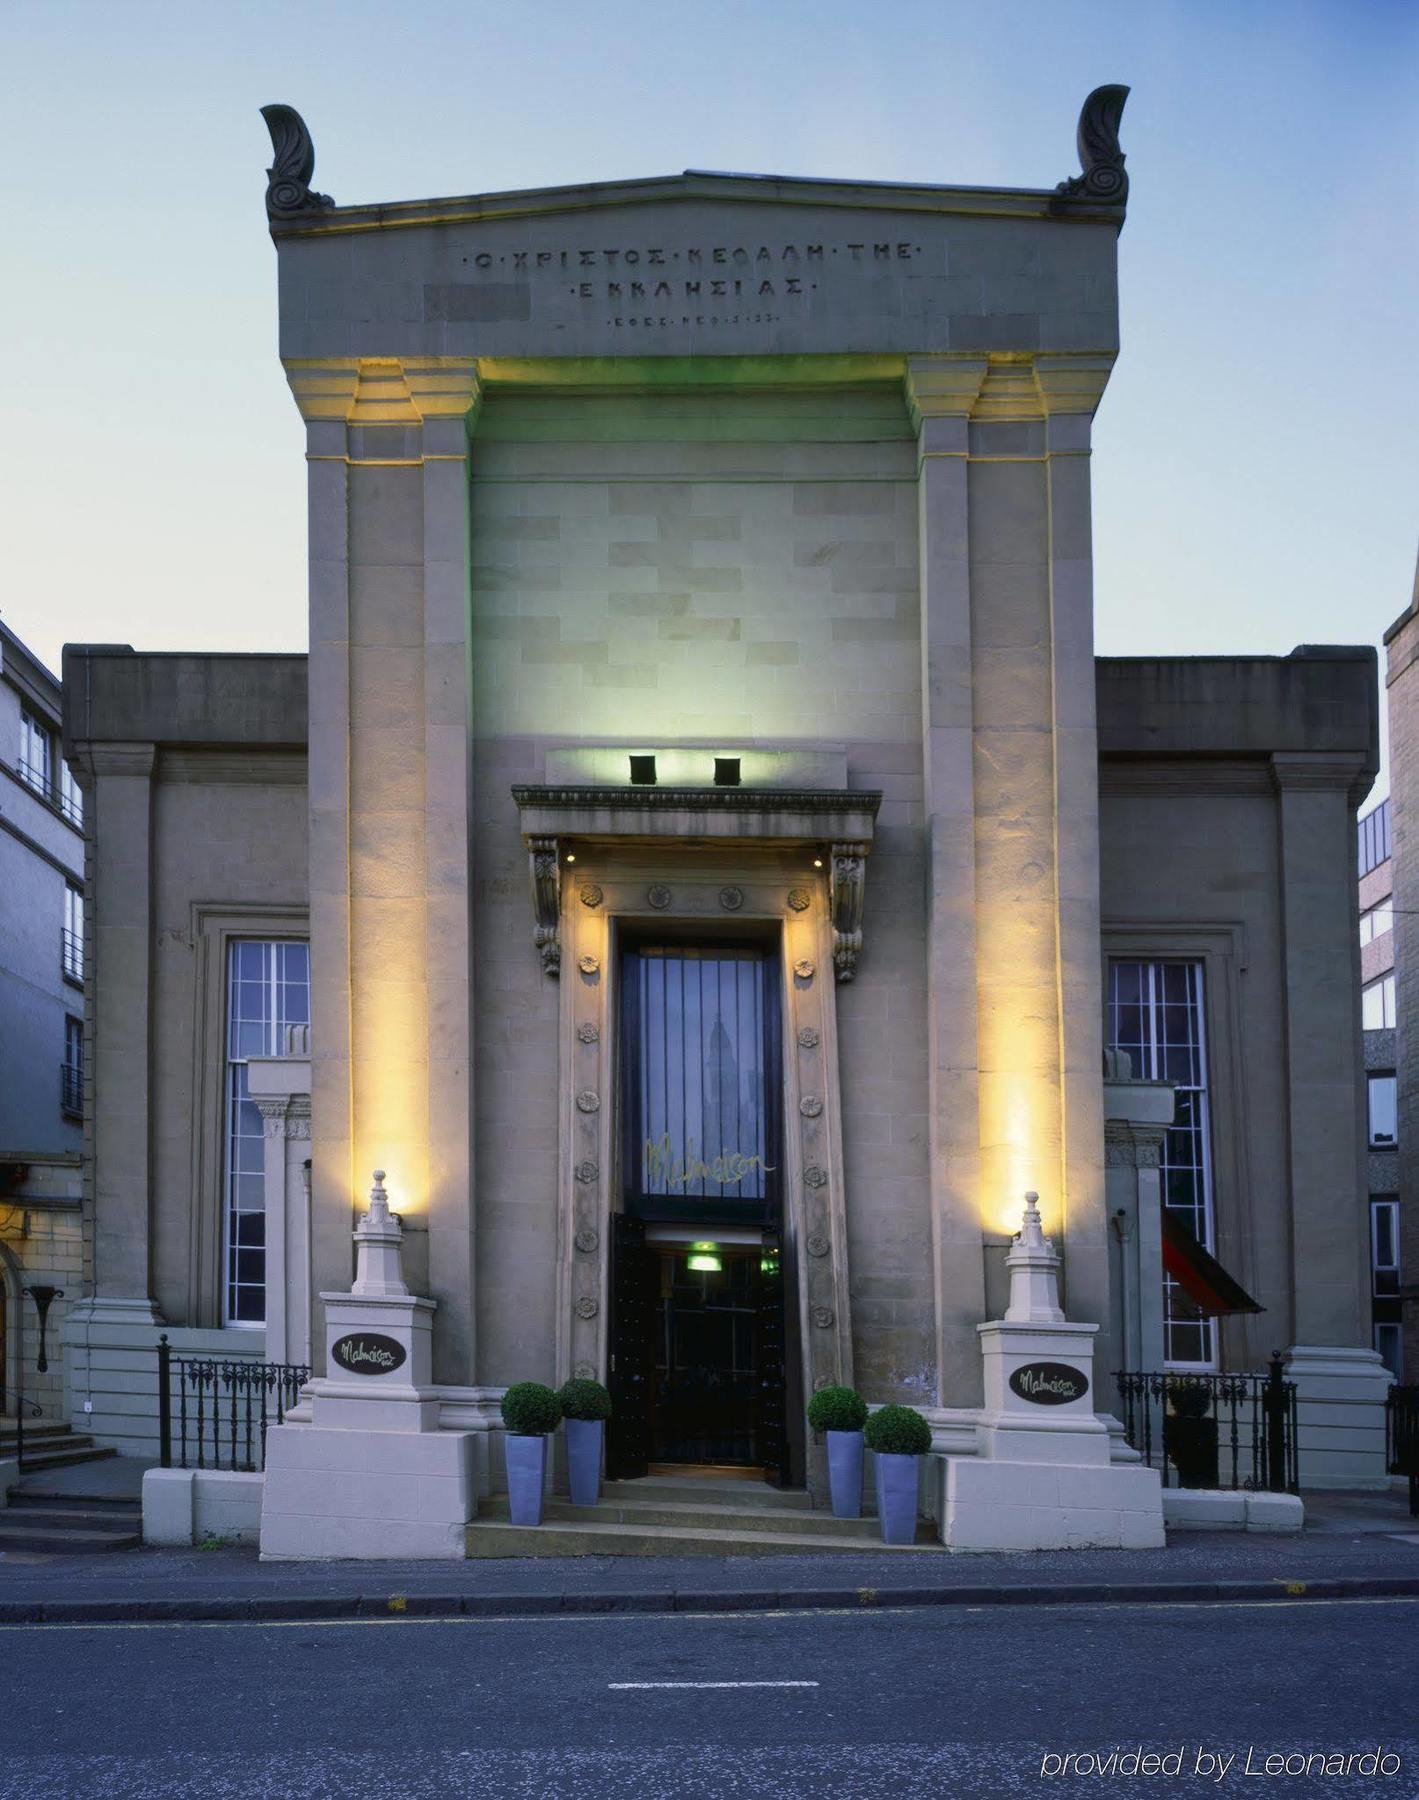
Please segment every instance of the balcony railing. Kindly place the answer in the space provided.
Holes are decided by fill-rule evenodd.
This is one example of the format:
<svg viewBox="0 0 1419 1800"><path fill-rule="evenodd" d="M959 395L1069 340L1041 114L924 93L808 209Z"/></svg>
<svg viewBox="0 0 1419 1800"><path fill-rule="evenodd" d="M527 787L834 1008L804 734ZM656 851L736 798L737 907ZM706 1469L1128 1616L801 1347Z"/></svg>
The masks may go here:
<svg viewBox="0 0 1419 1800"><path fill-rule="evenodd" d="M83 821L82 799L77 791L68 791L65 784L55 782L48 769L21 756L17 764L17 772L26 785L77 829L82 829Z"/></svg>
<svg viewBox="0 0 1419 1800"><path fill-rule="evenodd" d="M65 1061L60 1066L60 1105L63 1112L71 1116L83 1118L83 1072L81 1067Z"/></svg>
<svg viewBox="0 0 1419 1800"><path fill-rule="evenodd" d="M1115 1377L1122 1406L1125 1436L1147 1466L1159 1469L1164 1484L1187 1488L1299 1492L1296 1383L1284 1380L1282 1357L1276 1355L1266 1375L1168 1372L1120 1372Z"/></svg>
<svg viewBox="0 0 1419 1800"><path fill-rule="evenodd" d="M84 949L82 936L65 927L61 927L61 969L64 976L76 982L82 983L84 971Z"/></svg>
<svg viewBox="0 0 1419 1800"><path fill-rule="evenodd" d="M253 1472L263 1470L267 1429L282 1422L310 1376L310 1367L236 1358L223 1359L174 1356L165 1333L157 1345L160 1455L161 1466Z"/></svg>

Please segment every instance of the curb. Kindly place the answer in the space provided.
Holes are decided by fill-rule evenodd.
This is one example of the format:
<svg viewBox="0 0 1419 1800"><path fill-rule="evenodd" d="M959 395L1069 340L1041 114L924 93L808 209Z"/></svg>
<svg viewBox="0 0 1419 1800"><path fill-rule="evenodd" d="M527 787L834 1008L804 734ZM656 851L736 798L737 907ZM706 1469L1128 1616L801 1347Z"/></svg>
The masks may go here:
<svg viewBox="0 0 1419 1800"><path fill-rule="evenodd" d="M274 1595L96 1600L0 1600L0 1625L101 1623L324 1622L396 1617L525 1617L566 1615L723 1613L1042 1605L1195 1604L1312 1600L1419 1598L1419 1576L1372 1576L1302 1580L1028 1584L946 1588L918 1586L763 1590L669 1590L614 1594L501 1594Z"/></svg>

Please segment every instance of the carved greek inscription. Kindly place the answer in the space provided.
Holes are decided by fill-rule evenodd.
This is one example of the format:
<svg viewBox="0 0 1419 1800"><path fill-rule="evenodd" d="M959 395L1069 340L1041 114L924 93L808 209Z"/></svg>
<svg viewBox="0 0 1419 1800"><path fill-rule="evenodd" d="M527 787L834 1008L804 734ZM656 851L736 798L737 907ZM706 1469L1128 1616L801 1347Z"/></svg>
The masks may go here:
<svg viewBox="0 0 1419 1800"><path fill-rule="evenodd" d="M676 248L656 245L570 246L536 250L480 251L462 259L471 282L439 289L444 317L452 305L459 316L481 317L476 294L485 287L515 294L521 307L555 295L571 299L577 312L606 309L606 323L616 330L678 326L711 327L776 322L801 311L820 286L920 265L924 246L908 239L846 241L703 244ZM448 296L467 291L467 300L454 302Z"/></svg>

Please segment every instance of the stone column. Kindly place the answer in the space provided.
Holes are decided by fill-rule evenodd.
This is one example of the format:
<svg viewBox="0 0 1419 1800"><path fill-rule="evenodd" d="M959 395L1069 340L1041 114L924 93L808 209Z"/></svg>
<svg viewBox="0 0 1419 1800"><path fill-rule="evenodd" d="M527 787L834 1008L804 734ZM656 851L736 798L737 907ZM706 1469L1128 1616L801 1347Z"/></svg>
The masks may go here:
<svg viewBox="0 0 1419 1800"><path fill-rule="evenodd" d="M1301 1477L1303 1486L1384 1486L1384 1401L1391 1378L1370 1342L1366 1095L1361 1052L1356 883L1354 873L1356 803L1368 779L1362 754L1278 753L1271 758L1278 803L1282 928L1285 1066L1294 1320L1288 1374L1298 1385Z"/></svg>
<svg viewBox="0 0 1419 1800"><path fill-rule="evenodd" d="M70 1309L70 1323L81 1316L145 1326L158 1321L152 1293L151 1144L152 853L154 745L89 743L76 757L85 780L85 813L89 844L88 898L90 975L86 982L89 1112L88 1153L93 1182L95 1297Z"/></svg>
<svg viewBox="0 0 1419 1800"><path fill-rule="evenodd" d="M982 358L912 357L906 379L906 398L918 438L918 506L921 619L923 808L927 863L927 1059L938 1404L974 1405L981 1398L976 1326L985 1316L976 1016L974 827L972 768L971 602L968 507L968 419L987 369Z"/></svg>
<svg viewBox="0 0 1419 1800"><path fill-rule="evenodd" d="M473 1379L471 1082L469 914L469 551L468 428L479 396L475 365L466 360L360 360L340 365L287 362L287 374L308 426L310 533L310 818L313 1057L313 1263L317 1289L341 1291L349 1284L352 1207L373 1166L388 1169L391 1202L407 1221L413 1279L436 1299L435 1380L465 1384Z"/></svg>

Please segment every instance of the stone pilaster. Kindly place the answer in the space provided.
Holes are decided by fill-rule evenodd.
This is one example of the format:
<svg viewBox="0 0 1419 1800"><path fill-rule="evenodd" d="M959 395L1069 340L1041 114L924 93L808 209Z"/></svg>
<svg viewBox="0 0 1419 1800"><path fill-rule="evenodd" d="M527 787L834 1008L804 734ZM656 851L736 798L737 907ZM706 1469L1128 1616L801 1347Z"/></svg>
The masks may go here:
<svg viewBox="0 0 1419 1800"><path fill-rule="evenodd" d="M392 1202L409 1224L414 1279L439 1302L434 1357L436 1379L466 1384L473 1374L469 785L469 566L468 433L479 395L475 364L457 359L361 360L344 363L287 363L287 375L307 423L310 521L310 759L312 1004L317 1021L313 1070L313 1276L317 1289L342 1290L349 1284L351 1207L361 1184L356 1171L387 1168ZM416 1248L427 1248L428 1270L418 1266Z"/></svg>
<svg viewBox="0 0 1419 1800"><path fill-rule="evenodd" d="M1368 781L1363 757L1279 752L1270 759L1278 797L1288 1147L1295 1341L1305 1345L1370 1346L1365 1098L1358 1040L1360 1007L1355 868L1355 812L1357 793Z"/></svg>
<svg viewBox="0 0 1419 1800"><path fill-rule="evenodd" d="M75 756L84 780L89 862L90 972L87 980L89 1089L103 1104L91 1104L90 1164L93 1182L95 1285L94 1307L139 1323L155 1318L152 1291L152 1218L151 1019L153 976L153 744L89 744Z"/></svg>
<svg viewBox="0 0 1419 1800"><path fill-rule="evenodd" d="M925 803L929 864L928 973L930 1118L937 1270L939 1379L942 1403L976 1399L975 1327L984 1312L981 1231L1011 1230L1020 1192L1038 1186L1047 1220L1063 1239L1070 1310L1108 1326L1109 1281L1102 1138L1097 789L1088 454L1090 422L1111 366L1106 356L909 358L906 397L918 433Z"/></svg>
<svg viewBox="0 0 1419 1800"><path fill-rule="evenodd" d="M938 1403L970 1404L980 1400L976 1326L985 1315L976 1019L974 830L972 767L972 647L968 501L968 419L987 370L982 358L920 357L909 361L905 394L918 436L918 510L921 605L922 732L927 880L927 1055Z"/></svg>
<svg viewBox="0 0 1419 1800"><path fill-rule="evenodd" d="M1395 1065L1397 1074L1401 1281L1409 1289L1419 1284L1419 575L1416 571L1414 594L1409 605L1386 633L1386 700L1389 728L1394 956L1397 1002ZM1419 1384L1419 1296L1402 1306L1404 1381Z"/></svg>

